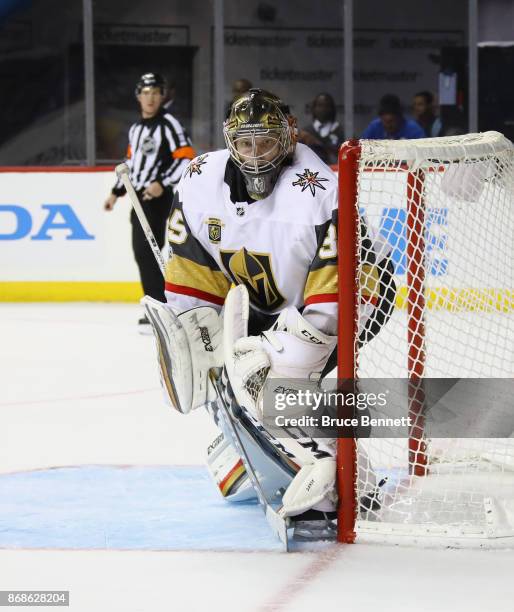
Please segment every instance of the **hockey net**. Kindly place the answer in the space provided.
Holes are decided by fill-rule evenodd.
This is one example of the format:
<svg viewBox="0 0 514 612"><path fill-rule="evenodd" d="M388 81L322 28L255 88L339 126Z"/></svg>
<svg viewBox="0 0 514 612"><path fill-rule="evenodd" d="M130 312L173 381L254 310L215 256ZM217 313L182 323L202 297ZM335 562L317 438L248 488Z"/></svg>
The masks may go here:
<svg viewBox="0 0 514 612"><path fill-rule="evenodd" d="M514 152L512 144L497 132L412 141L349 141L340 151L339 260L340 309L338 356L338 378L357 379L360 390L366 389L366 381L390 379L392 389L405 388L405 393L398 392L399 411L411 419L406 435L338 440L339 540L349 542L359 539L437 542L454 545L514 542L514 400L501 393L501 382L514 378ZM373 339L362 342L362 330L366 315L366 299L378 293L395 304L390 317ZM394 269L389 292L379 287L367 236L387 250ZM438 379L455 379L455 389L449 384L444 402L429 402L426 386ZM464 380L465 387L452 404L452 393ZM376 501L362 505L369 494Z"/></svg>

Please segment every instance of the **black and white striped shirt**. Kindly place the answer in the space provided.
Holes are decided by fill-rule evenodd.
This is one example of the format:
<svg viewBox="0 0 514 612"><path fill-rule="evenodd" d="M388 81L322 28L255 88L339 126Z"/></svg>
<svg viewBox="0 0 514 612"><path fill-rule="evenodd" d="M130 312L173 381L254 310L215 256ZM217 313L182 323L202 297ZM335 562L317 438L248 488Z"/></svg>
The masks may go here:
<svg viewBox="0 0 514 612"><path fill-rule="evenodd" d="M151 183L157 181L165 188L171 188L178 182L187 163L196 156L190 140L184 129L174 116L161 109L153 118L141 119L132 125L129 131L129 142L127 151L126 162L130 169L130 179L136 191L143 190ZM111 192L119 197L125 194L125 189L119 178Z"/></svg>

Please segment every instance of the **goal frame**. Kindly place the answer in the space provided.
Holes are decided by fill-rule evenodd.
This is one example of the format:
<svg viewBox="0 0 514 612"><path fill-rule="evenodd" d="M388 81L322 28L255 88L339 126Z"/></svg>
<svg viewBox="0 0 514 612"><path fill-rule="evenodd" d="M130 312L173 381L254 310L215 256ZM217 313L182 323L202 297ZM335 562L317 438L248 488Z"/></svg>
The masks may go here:
<svg viewBox="0 0 514 612"><path fill-rule="evenodd" d="M424 238L425 206L423 195L424 174L422 170L411 170L403 164L400 169L407 173L406 182L407 233L406 256L407 307L408 377L408 412L412 425L409 432L408 449L409 472L417 476L424 476L428 474L426 447L423 440L425 397L424 379L425 371L425 326L424 321L425 299L425 242ZM361 156L360 140L352 139L342 145L339 154L338 180L339 184L338 246L338 329L346 331L338 338L338 380L354 381L357 369L356 354L358 297L359 293L357 273L358 267L357 255L359 228L359 216L357 207L359 167ZM357 485L357 451L355 438L345 437L337 439L337 484L340 502L338 512L338 540L343 543L354 543L356 536L355 526L358 511L355 493Z"/></svg>
<svg viewBox="0 0 514 612"><path fill-rule="evenodd" d="M484 358L476 364L460 353L464 378L476 379L512 378L514 356L508 339L514 331L514 270L512 248L514 233L514 146L500 133L492 131L484 133L413 141L346 141L339 151L338 280L338 388L341 393L357 392L358 376L373 376L373 372L396 372L407 379L406 411L410 424L404 446L381 447L370 440L361 444L351 429L345 429L337 441L338 541L352 544L358 535L366 541L419 541L458 546L500 547L514 545L514 438L498 435L474 436L479 446L458 441L472 438L465 435L450 437L439 446L425 419L429 377L448 378L450 372L462 379L461 372L445 354L447 336L456 347L481 346ZM362 244L360 206L369 206L373 219L383 190L387 198L402 199L402 245L400 274L402 286L397 307L403 310L391 329L403 347L395 347L396 362L383 362L378 343L377 364L365 346L361 351L358 334L360 316L366 316L361 306L361 286L367 289L368 273L360 268L360 257L366 257L368 246ZM447 246L452 275L447 278L457 289L433 286L433 259L432 209L448 199L456 238ZM498 236L491 251L470 250L468 233L486 209L490 211L488 230ZM471 338L476 344L462 342L458 334L468 336L467 313L491 314L484 329L494 341L490 351L479 336ZM399 471L381 479L383 503L380 514L368 508L367 493L378 494L373 477L387 473L379 464L389 453ZM434 315L445 307L458 318L437 328L445 319ZM387 189L396 178L384 176L392 171L400 178L402 187ZM483 433L496 431L486 421L495 415L485 413ZM433 516L425 516L423 504L427 504ZM473 330L482 329L475 322Z"/></svg>

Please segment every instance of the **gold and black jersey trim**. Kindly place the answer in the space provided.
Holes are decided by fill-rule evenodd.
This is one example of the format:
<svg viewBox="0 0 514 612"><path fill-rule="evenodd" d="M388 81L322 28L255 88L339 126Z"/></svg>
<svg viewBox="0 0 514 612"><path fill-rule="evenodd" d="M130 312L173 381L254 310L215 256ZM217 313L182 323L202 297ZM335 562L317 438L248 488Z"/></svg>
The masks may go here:
<svg viewBox="0 0 514 612"><path fill-rule="evenodd" d="M212 256L192 234L183 211L183 206L178 194L175 193L170 219L180 211L180 225L176 229L178 239L170 242L172 252L165 271L165 290L195 297L220 305L223 304L230 287L229 281L219 267L216 261Z"/></svg>
<svg viewBox="0 0 514 612"><path fill-rule="evenodd" d="M218 305L223 305L226 296L230 288L230 282L221 271L213 269L208 266L199 264L193 261L179 255L174 254L168 262L166 267L165 284L165 289L172 292L187 295L209 301Z"/></svg>
<svg viewBox="0 0 514 612"><path fill-rule="evenodd" d="M183 209L183 205L180 199L178 192L176 192L174 197L169 219L169 244L174 256L178 255L194 262L200 265L206 266L217 271L220 269L216 261L212 256L192 233ZM173 219L178 219L180 224L177 228L172 228L172 223ZM176 240L171 234L176 233Z"/></svg>
<svg viewBox="0 0 514 612"><path fill-rule="evenodd" d="M324 267L309 271L304 292L304 301L305 305L323 302L335 302L338 298L338 283L337 266L332 264Z"/></svg>
<svg viewBox="0 0 514 612"><path fill-rule="evenodd" d="M304 290L304 301L305 305L316 303L329 302L336 302L338 298L337 251L336 231L337 225L337 210L334 210L331 218L322 224L315 226L317 246L316 253L310 265Z"/></svg>
<svg viewBox="0 0 514 612"><path fill-rule="evenodd" d="M338 301L337 246L337 238L336 234L337 222L337 211L333 211L332 219L319 226L316 226L317 250L316 255L310 267L304 293L304 301L306 305L314 303ZM361 258L362 266L360 275L361 303L370 303L376 306L383 291L380 282L381 271L386 262L379 266L373 249L373 245L368 235L368 231L363 219L361 219L360 227L361 237Z"/></svg>
<svg viewBox="0 0 514 612"><path fill-rule="evenodd" d="M337 211L333 211L332 217L322 224L314 226L315 231L317 246L316 252L309 269L312 271L323 268L329 265L337 265L337 240L336 236L337 232ZM334 249L330 249L331 236L333 236L334 242Z"/></svg>

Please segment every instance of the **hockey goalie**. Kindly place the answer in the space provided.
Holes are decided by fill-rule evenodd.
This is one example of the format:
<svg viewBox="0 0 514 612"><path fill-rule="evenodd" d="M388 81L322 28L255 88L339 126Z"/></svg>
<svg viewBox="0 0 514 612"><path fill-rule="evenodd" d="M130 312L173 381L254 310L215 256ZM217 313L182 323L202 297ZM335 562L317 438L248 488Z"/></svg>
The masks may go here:
<svg viewBox="0 0 514 612"><path fill-rule="evenodd" d="M167 264L165 285L167 305L145 297L143 302L155 334L162 385L171 406L183 414L204 406L221 430L208 449L207 465L221 495L228 501L242 501L256 496L244 465L219 416L213 376L220 381L238 409L235 422L259 481L269 499L280 502L280 516L299 522L320 521L327 526L335 521L337 497L335 491L335 440L273 436L263 425L262 387L268 378L277 377L319 380L331 367L337 340L337 177L308 147L296 143L296 122L285 103L272 93L253 88L235 100L223 128L227 149L201 155L190 162L177 188L169 221L170 256ZM392 270L387 242L371 234L362 221L361 243L366 246L367 276L375 279L362 292L366 299L360 340L367 343L391 315Z"/></svg>

